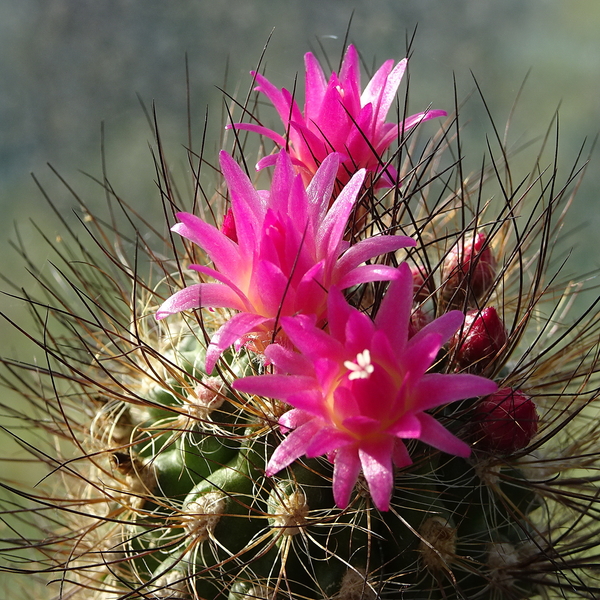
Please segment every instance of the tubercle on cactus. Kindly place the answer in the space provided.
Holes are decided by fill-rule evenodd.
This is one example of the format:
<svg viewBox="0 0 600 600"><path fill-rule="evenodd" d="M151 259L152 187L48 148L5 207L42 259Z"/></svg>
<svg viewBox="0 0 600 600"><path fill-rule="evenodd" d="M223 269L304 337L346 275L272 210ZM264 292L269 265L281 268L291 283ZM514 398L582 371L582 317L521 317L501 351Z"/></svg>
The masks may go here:
<svg viewBox="0 0 600 600"><path fill-rule="evenodd" d="M437 408L434 416L459 437L474 444L469 460L441 453L415 440L407 444L414 464L396 471L390 511L378 512L360 475L346 510L337 508L332 497L332 465L326 458L300 459L272 477L264 476L267 462L283 436L276 423L287 408L282 402L235 391L231 385L237 378L271 371L251 347L227 350L210 376L202 370L209 337L230 315L226 308L183 313L157 324L152 313L167 296L185 286L184 266L199 262L196 248L178 242L128 207L103 177L100 190L125 212L124 222L102 219L77 197L85 238L56 211L65 232L60 243L48 242L56 256L51 272L31 259L26 244L16 247L37 280L39 297L24 295L34 319L30 329L12 323L40 348L44 361L29 363L3 358L2 383L27 400L27 412L8 405L3 410L21 420L30 437L12 432L34 461L46 465L47 477L30 491L6 481L5 517L11 524L0 551L4 570L34 575L42 585L50 580L56 598L114 600L175 598L217 600L428 598L510 600L530 598L595 598L600 592L596 569L600 528L597 482L600 465L600 435L597 431L599 313L595 304L568 326L564 307L573 288L550 253L583 169L576 164L566 182L558 182L555 163L547 171L539 155L528 178L515 185L510 152L497 137L498 153L479 173L463 175L459 120L457 115L416 154L417 138L411 133L389 157L403 185L387 193L376 191L376 181L368 180L346 237L352 244L377 232L401 232L419 241L406 260L423 276L414 299L414 329L454 307L465 313L493 308L506 328L506 339L479 368L503 388L518 389L535 405L540 423L521 448L478 443L476 398ZM184 201L176 194L177 184L156 131L157 182L169 225ZM193 188L210 200L206 209L220 226L227 211L220 179L211 198L202 170L211 158L189 151ZM448 270L447 266L478 232L485 232L484 284L470 290L477 266ZM375 281L350 290L346 297L366 314L376 316L387 286ZM432 369L443 374L468 369L451 345L441 351ZM378 261L396 266L401 255L386 255ZM500 201L489 200L488 187L500 188ZM234 133L234 148L242 152L242 132Z"/></svg>

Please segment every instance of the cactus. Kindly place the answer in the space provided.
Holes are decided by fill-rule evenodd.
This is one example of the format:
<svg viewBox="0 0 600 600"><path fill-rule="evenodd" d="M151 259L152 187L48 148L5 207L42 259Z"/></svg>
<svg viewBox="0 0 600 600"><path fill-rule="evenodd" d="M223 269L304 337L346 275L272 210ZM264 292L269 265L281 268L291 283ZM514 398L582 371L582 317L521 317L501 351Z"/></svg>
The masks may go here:
<svg viewBox="0 0 600 600"><path fill-rule="evenodd" d="M41 297L25 296L38 328L30 333L15 323L44 352L44 361L28 363L4 358L3 382L30 402L26 415L7 405L4 409L19 417L36 438L12 434L49 473L31 491L3 483L12 496L4 504L11 524L2 549L5 569L53 582L55 598L255 600L463 599L594 598L600 593L596 572L599 533L597 471L600 466L600 443L596 432L598 315L595 305L568 325L569 296L580 287L566 280L550 255L583 169L576 164L566 182L558 182L556 165L547 170L538 157L529 178L516 185L507 150L498 139L501 160L466 178L459 161L448 166L448 156L460 156L460 125L456 113L417 157L411 136L403 136L389 163L380 155L364 181L346 173L328 188L334 199L354 184L356 204L339 244L342 252L381 233L410 235L417 246L389 239L364 281L354 281L330 303L377 321L389 309L398 263L406 260L413 274L407 334L414 341L430 324L461 311L467 318L432 358L428 373L474 382L495 381L488 395L474 394L426 411L470 454L444 452L417 438L405 436L407 463L395 469L388 505L376 499L374 475L360 472L344 503L335 488L334 455L303 453L276 469L271 467L290 434L290 405L276 396L243 391L266 376L284 377L283 358L294 354L293 313L265 318L266 326L244 331L240 344L218 346L215 335L231 324L234 307L217 304L193 311L215 287L192 288L183 268L208 263L196 244L181 243L131 211L106 183L103 190L125 211L123 224L104 220L78 199L86 239L67 225L50 275L21 252L38 281ZM237 244L245 228L229 209L225 186L221 180L207 208L228 239ZM156 133L159 160L157 179L170 225L181 200ZM346 366L353 380L367 379L378 365L366 349ZM209 197L200 174L205 161L190 153L194 186ZM315 293L312 326L326 330L329 320ZM378 176L384 164L386 181L396 172L396 188L385 194ZM184 291L187 310L173 309L172 294ZM221 162L232 195L232 158ZM174 229L190 240L192 220ZM495 184L501 199L484 201ZM339 163L322 164L339 177Z"/></svg>

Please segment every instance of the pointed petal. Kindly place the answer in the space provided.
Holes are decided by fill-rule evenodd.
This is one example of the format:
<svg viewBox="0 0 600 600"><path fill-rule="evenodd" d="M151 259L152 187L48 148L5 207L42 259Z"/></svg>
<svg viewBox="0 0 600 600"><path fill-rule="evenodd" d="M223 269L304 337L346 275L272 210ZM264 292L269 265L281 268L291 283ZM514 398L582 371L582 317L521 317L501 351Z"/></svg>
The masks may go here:
<svg viewBox="0 0 600 600"><path fill-rule="evenodd" d="M280 430L285 434L290 430L295 429L314 419L314 415L298 409L293 408L286 412L280 417L279 422Z"/></svg>
<svg viewBox="0 0 600 600"><path fill-rule="evenodd" d="M244 130L259 134L272 140L278 145L284 149L286 145L286 139L280 134L269 128L251 123L236 123L226 126L226 129Z"/></svg>
<svg viewBox="0 0 600 600"><path fill-rule="evenodd" d="M376 281L389 281L394 279L397 273L397 269L390 266L376 264L374 265L363 265L356 267L339 280L334 283L341 289L346 289L364 283Z"/></svg>
<svg viewBox="0 0 600 600"><path fill-rule="evenodd" d="M244 307L242 310L249 312L253 312L251 303L244 292L229 278L219 271L208 266L192 264L189 268L197 272L215 279L229 288L237 294Z"/></svg>
<svg viewBox="0 0 600 600"><path fill-rule="evenodd" d="M254 187L248 177L230 155L221 150L219 157L222 173L227 183L236 224L237 235L240 247L246 256L251 256L264 216L265 208L263 199Z"/></svg>
<svg viewBox="0 0 600 600"><path fill-rule="evenodd" d="M306 456L309 458L325 455L335 450L352 443L352 438L348 435L341 432L333 428L327 427L322 427L315 435L306 449Z"/></svg>
<svg viewBox="0 0 600 600"><path fill-rule="evenodd" d="M381 255L396 251L401 248L412 247L416 246L416 241L412 238L404 236L381 235L362 240L349 248L338 261L336 267L336 272L342 273L346 273L366 261Z"/></svg>
<svg viewBox="0 0 600 600"><path fill-rule="evenodd" d="M375 107L378 103L378 101L384 90L386 81L393 67L394 61L392 58L383 63L368 83L361 95L361 105L364 106L369 103L372 103Z"/></svg>
<svg viewBox="0 0 600 600"><path fill-rule="evenodd" d="M236 293L232 290L224 285L213 283L203 283L189 286L179 291L170 297L160 306L155 315L157 320L161 320L170 315L186 310L204 307L217 307L228 308L236 310L244 310L245 306Z"/></svg>
<svg viewBox="0 0 600 600"><path fill-rule="evenodd" d="M415 439L420 437L422 429L420 420L413 414L408 413L404 415L389 428L386 431L390 434L400 438L411 439Z"/></svg>
<svg viewBox="0 0 600 600"><path fill-rule="evenodd" d="M394 451L395 439L389 436L379 441L361 445L359 449L359 455L365 477L369 486L370 493L376 507L381 511L385 511L389 510L389 505L392 493L394 477L393 476L392 455Z"/></svg>
<svg viewBox="0 0 600 600"><path fill-rule="evenodd" d="M339 245L343 237L346 226L351 212L356 202L358 194L360 190L366 174L365 170L361 168L351 179L346 185L341 192L323 220L317 236L317 252L320 257L329 256L335 259L339 253Z"/></svg>
<svg viewBox="0 0 600 600"><path fill-rule="evenodd" d="M287 400L290 395L301 392L314 387L315 383L314 377L277 375L265 374L264 375L245 377L234 380L232 387L239 391L250 394L283 400Z"/></svg>
<svg viewBox="0 0 600 600"><path fill-rule="evenodd" d="M398 63L392 70L387 77L382 91L377 102L377 110L374 118L375 122L376 132L378 132L385 121L390 108L396 96L397 91L406 69L407 63L406 57Z"/></svg>
<svg viewBox="0 0 600 600"><path fill-rule="evenodd" d="M498 388L497 384L491 380L479 376L467 374L450 374L428 373L423 376L413 389L411 395L418 405L411 408L421 411L433 408L459 400L488 395L494 393Z"/></svg>
<svg viewBox="0 0 600 600"><path fill-rule="evenodd" d="M470 446L452 434L433 417L426 413L420 413L417 416L421 422L422 430L420 438L423 442L437 449L447 453L465 458L469 456L471 452Z"/></svg>
<svg viewBox="0 0 600 600"><path fill-rule="evenodd" d="M325 332L315 327L313 319L307 318L303 315L299 315L295 317L282 317L281 322L284 330L292 342L300 351L308 356L319 357L330 357L334 360L343 350L340 344L333 339Z"/></svg>
<svg viewBox="0 0 600 600"><path fill-rule="evenodd" d="M275 365L279 372L283 374L298 375L314 376L314 371L312 367L312 362L304 355L278 344L270 344L265 350L265 355L270 362Z"/></svg>
<svg viewBox="0 0 600 600"><path fill-rule="evenodd" d="M441 344L444 345L460 327L464 321L464 314L457 310L448 312L434 320L414 335L409 342L408 348L418 346L425 337L432 333L438 333L441 337Z"/></svg>
<svg viewBox="0 0 600 600"><path fill-rule="evenodd" d="M244 262L238 245L215 227L207 223L193 214L182 212L177 215L181 222L174 225L171 230L197 245L205 251L217 268L230 278L235 279L240 264Z"/></svg>
<svg viewBox="0 0 600 600"><path fill-rule="evenodd" d="M318 61L311 52L305 54L304 60L305 64L305 105L304 116L309 123L318 115L323 98L327 85L326 79L322 69Z"/></svg>
<svg viewBox="0 0 600 600"><path fill-rule="evenodd" d="M254 71L251 71L252 76L255 77L256 85L255 90L264 93L271 102L277 111L283 123L286 127L293 109L290 105L289 98L285 97L282 90L278 88L262 75Z"/></svg>
<svg viewBox="0 0 600 600"><path fill-rule="evenodd" d="M346 338L346 325L350 316L356 309L350 305L340 290L336 287L332 287L329 292L327 303L328 304L329 328L331 336L345 346Z"/></svg>
<svg viewBox="0 0 600 600"><path fill-rule="evenodd" d="M305 454L305 450L311 440L321 427L321 423L317 419L313 419L291 432L275 450L267 466L266 475L271 476L278 472L292 463L296 459Z"/></svg>
<svg viewBox="0 0 600 600"><path fill-rule="evenodd" d="M356 116L361 107L360 91L361 87L360 78L360 65L358 53L354 45L350 45L346 52L340 69L339 78L344 94L343 99L344 105L351 114Z"/></svg>
<svg viewBox="0 0 600 600"><path fill-rule="evenodd" d="M408 117L405 121L398 124L394 124L393 128L387 129L385 131L377 141L377 149L381 150L388 147L398 136L402 136L412 128L428 120L439 117L447 116L446 111L440 110L428 110Z"/></svg>
<svg viewBox="0 0 600 600"><path fill-rule="evenodd" d="M399 355L404 351L408 337L408 330L413 299L413 282L410 268L406 263L402 263L397 270L397 275L391 282L375 318L375 323L378 330L386 331L391 345Z"/></svg>
<svg viewBox="0 0 600 600"><path fill-rule="evenodd" d="M319 387L315 387L317 382L316 382L315 378L311 378L311 389L307 389L287 395L286 398L287 403L294 407L317 417L322 417L325 411L325 407L322 389Z"/></svg>
<svg viewBox="0 0 600 600"><path fill-rule="evenodd" d="M288 201L295 176L291 161L288 154L285 150L281 150L277 156L276 164L273 174L270 190L270 200L269 207L276 211L284 214L289 212Z"/></svg>
<svg viewBox="0 0 600 600"><path fill-rule="evenodd" d="M329 207L340 162L340 157L339 153L331 153L324 159L307 188L307 194L311 207L311 211L314 216L314 225L317 226L323 219Z"/></svg>
<svg viewBox="0 0 600 600"><path fill-rule="evenodd" d="M396 467L401 468L411 465L413 461L412 460L404 443L399 439L397 439L395 445L393 455L393 462Z"/></svg>
<svg viewBox="0 0 600 600"><path fill-rule="evenodd" d="M348 506L350 496L358 477L361 467L361 463L356 449L353 444L338 449L336 453L334 462L333 489L334 498L337 506L342 509Z"/></svg>
<svg viewBox="0 0 600 600"><path fill-rule="evenodd" d="M222 352L231 345L248 333L255 330L259 326L267 323L270 319L255 314L242 312L234 316L221 327L213 336L207 349L206 356L206 373L210 374Z"/></svg>

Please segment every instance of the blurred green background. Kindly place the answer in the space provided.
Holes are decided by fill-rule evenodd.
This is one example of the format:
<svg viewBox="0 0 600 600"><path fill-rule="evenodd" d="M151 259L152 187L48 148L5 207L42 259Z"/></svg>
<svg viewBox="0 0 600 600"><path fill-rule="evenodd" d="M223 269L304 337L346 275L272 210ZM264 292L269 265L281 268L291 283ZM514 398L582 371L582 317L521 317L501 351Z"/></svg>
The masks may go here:
<svg viewBox="0 0 600 600"><path fill-rule="evenodd" d="M209 134L215 157L222 120L223 100L217 85L244 95L251 81L248 71L256 66L268 36L274 31L265 56L267 74L277 85L291 87L295 73L303 71L302 55L309 49L319 51L319 42L336 61L352 14L349 40L356 43L369 65L405 56L406 40L418 27L410 65L410 107L414 113L429 105L452 110L454 105L453 77L461 100L474 89L473 72L497 123L503 127L527 71L532 71L519 104L511 140L528 139L543 134L560 102L561 162L569 168L584 137L593 138L600 128L600 4L599 0L363 0L1 0L0 5L0 248L4 276L35 291L35 286L7 242L16 238L16 227L35 253L39 239L29 221L35 219L51 238L62 235L59 223L53 218L29 174L34 171L49 190L59 210L68 216L75 202L51 174L45 163L51 163L82 195L102 201L102 195L80 171L100 176L100 122L105 123L108 175L116 191L145 214L161 216L148 142L152 138L136 93L149 105L155 102L164 143L185 167L185 147L187 143L185 53L189 58L194 137L201 138L205 109L209 106ZM596 230L600 227L600 172L596 153L568 225L584 224L573 252L571 268L579 273L600 267ZM485 149L485 135L490 129L481 101L475 97L463 107L463 121L470 121L463 151L475 166ZM1 354L28 358L32 350L6 323L0 323ZM0 296L0 310L18 319L26 319L21 301ZM14 447L4 446L4 456L14 453Z"/></svg>

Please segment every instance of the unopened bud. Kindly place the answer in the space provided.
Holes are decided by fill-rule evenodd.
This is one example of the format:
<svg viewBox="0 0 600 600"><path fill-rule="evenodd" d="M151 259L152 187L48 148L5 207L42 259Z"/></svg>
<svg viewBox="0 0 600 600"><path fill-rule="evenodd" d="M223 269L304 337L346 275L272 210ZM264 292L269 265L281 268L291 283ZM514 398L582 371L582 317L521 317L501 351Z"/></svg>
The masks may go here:
<svg viewBox="0 0 600 600"><path fill-rule="evenodd" d="M472 306L490 290L496 275L496 260L485 233L480 232L473 237L459 240L445 257L442 267L442 296L445 302L457 307L463 304L465 297L468 305Z"/></svg>
<svg viewBox="0 0 600 600"><path fill-rule="evenodd" d="M225 215L222 223L221 232L233 241L237 243L238 242L236 226L234 217L231 207Z"/></svg>
<svg viewBox="0 0 600 600"><path fill-rule="evenodd" d="M411 338L422 329L431 322L430 316L422 310L417 308L412 311L409 323L408 335L409 339Z"/></svg>
<svg viewBox="0 0 600 600"><path fill-rule="evenodd" d="M413 286L414 302L417 304L424 302L429 298L430 294L427 283L429 275L423 266L417 265L411 266L411 272L413 280Z"/></svg>
<svg viewBox="0 0 600 600"><path fill-rule="evenodd" d="M474 424L477 447L489 451L502 454L512 454L528 445L538 430L538 415L534 402L521 391L510 388L502 388L493 394L482 399L477 405L474 412Z"/></svg>
<svg viewBox="0 0 600 600"><path fill-rule="evenodd" d="M507 332L502 321L493 307L487 307L480 311L471 311L466 315L463 327L452 339L451 348L454 352L454 359L458 370L467 370L474 373L481 373L494 359L505 345L508 338Z"/></svg>

